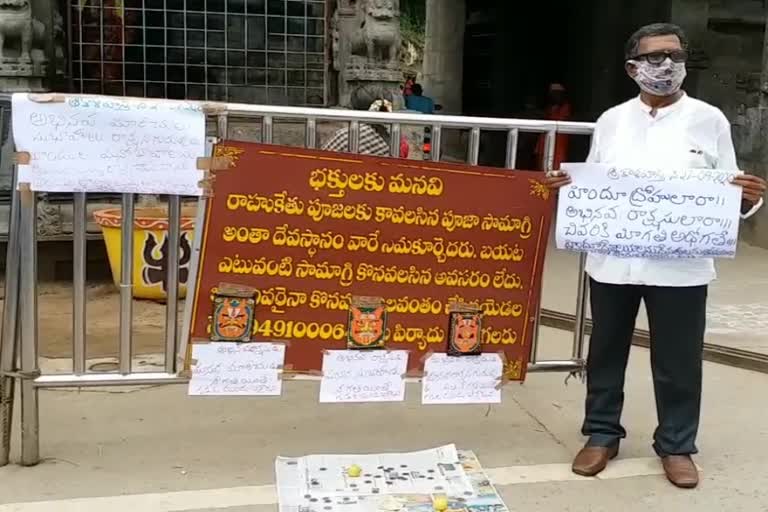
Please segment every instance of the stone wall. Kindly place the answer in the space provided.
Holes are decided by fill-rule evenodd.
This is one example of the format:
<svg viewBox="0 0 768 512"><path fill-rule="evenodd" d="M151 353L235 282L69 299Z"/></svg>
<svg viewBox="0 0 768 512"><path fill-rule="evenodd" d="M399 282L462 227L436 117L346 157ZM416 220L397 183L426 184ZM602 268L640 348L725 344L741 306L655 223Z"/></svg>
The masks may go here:
<svg viewBox="0 0 768 512"><path fill-rule="evenodd" d="M766 132L768 117L761 103L761 77L766 26L766 12L763 0L673 0L670 19L684 28L691 39L692 47L692 60L686 88L693 95L717 106L724 112L733 125L734 142L741 168L764 177L768 177L768 139ZM742 238L751 243L768 248L768 207L764 209L743 225Z"/></svg>

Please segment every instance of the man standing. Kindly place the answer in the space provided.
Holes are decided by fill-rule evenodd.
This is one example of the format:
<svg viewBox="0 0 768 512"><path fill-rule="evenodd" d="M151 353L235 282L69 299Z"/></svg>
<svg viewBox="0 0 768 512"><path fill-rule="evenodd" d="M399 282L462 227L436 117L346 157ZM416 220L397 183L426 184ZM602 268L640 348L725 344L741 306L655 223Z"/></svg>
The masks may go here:
<svg viewBox="0 0 768 512"><path fill-rule="evenodd" d="M588 254L587 272L590 278L591 306L594 324L587 364L586 415L582 431L589 440L573 461L573 472L591 477L602 471L610 460L618 455L620 440L627 435L620 422L624 397L623 388L632 335L641 300L645 302L651 334L651 361L656 401L658 425L654 435L654 449L661 459L668 479L677 487L692 488L698 485L698 473L690 455L697 453L696 441L700 415L703 345L708 284L716 277L713 259L650 260ZM605 112L597 122L588 161L633 167L738 169L729 123L719 109L686 95L680 88L686 76L687 40L680 27L668 24L655 24L641 28L629 40L626 50L626 71L640 88L640 96ZM742 174L732 183L743 188L742 217L749 217L761 207L766 190L765 179ZM569 183L570 179L564 172L550 172L547 179L551 188L557 189Z"/></svg>

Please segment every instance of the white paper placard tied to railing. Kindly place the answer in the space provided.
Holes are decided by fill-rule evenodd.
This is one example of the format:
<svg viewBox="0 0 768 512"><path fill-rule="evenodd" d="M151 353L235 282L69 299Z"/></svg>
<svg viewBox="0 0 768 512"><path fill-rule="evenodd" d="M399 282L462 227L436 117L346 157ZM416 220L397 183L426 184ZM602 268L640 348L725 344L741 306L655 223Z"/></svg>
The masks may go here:
<svg viewBox="0 0 768 512"><path fill-rule="evenodd" d="M346 402L350 403L403 401L405 397L405 376L407 369L409 352L402 350L393 351L377 350L366 351L358 350L332 350L324 352L319 402L324 403Z"/></svg>
<svg viewBox="0 0 768 512"><path fill-rule="evenodd" d="M561 249L626 257L665 259L735 256L738 238L741 202L741 189L730 182L740 172L706 169L656 169L626 168L602 164L563 164L562 168L572 177L572 183L560 190L557 220L557 247Z"/></svg>
<svg viewBox="0 0 768 512"><path fill-rule="evenodd" d="M285 345L280 343L261 343L214 343L193 345L193 360L189 390L189 394L196 396L279 396L282 392L282 381L281 376L285 355Z"/></svg>
<svg viewBox="0 0 768 512"><path fill-rule="evenodd" d="M498 353L488 353L471 356L463 356L455 357L442 353L437 353L430 356L425 362L422 390L422 404L429 405L474 404L496 404L501 403L501 384L503 369L503 359Z"/></svg>
<svg viewBox="0 0 768 512"><path fill-rule="evenodd" d="M55 192L103 192L190 195L201 195L199 184L205 174L197 168L198 158L205 157L205 114L199 104L176 101L93 96L41 95L19 93L12 97L12 126L17 152L26 156L19 163L19 185L28 184L32 190Z"/></svg>

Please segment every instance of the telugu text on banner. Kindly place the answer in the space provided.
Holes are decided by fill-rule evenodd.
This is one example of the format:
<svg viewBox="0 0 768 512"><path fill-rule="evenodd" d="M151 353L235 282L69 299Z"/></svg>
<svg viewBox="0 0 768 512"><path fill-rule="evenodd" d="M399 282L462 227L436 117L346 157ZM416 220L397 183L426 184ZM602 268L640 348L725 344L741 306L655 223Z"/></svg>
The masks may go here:
<svg viewBox="0 0 768 512"><path fill-rule="evenodd" d="M741 189L729 183L737 172L705 169L660 170L656 169L626 168L601 164L563 164L563 169L572 177L572 183L560 190L557 220L557 247L568 250L604 254L615 256L666 259L735 256L740 218Z"/></svg>
<svg viewBox="0 0 768 512"><path fill-rule="evenodd" d="M347 317L353 296L382 297L387 310L386 349L410 351L409 369L421 369L426 352L445 352L451 306L461 304L481 308L483 351L505 352L507 379L523 379L530 351L553 204L539 173L370 157L237 142L222 142L215 149L215 158L231 162L226 170L217 171L205 219L192 325L192 341L209 339L211 324L211 291L224 281L257 289L253 340L292 340L286 354L286 365L298 371L321 370L324 350L347 348Z"/></svg>

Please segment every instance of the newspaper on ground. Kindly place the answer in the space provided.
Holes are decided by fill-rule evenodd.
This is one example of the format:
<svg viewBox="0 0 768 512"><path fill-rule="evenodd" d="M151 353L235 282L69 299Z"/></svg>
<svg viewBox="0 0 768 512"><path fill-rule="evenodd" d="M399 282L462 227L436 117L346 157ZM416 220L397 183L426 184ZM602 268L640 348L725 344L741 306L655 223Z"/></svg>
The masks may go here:
<svg viewBox="0 0 768 512"><path fill-rule="evenodd" d="M388 510L406 512L433 512L433 499L437 496L448 498L448 510L465 510L469 512L508 512L507 508L488 478L474 454L467 451L457 451L453 444L438 448L416 452L357 455L314 455L296 458L279 457L276 461L276 473L280 512L376 512Z"/></svg>

